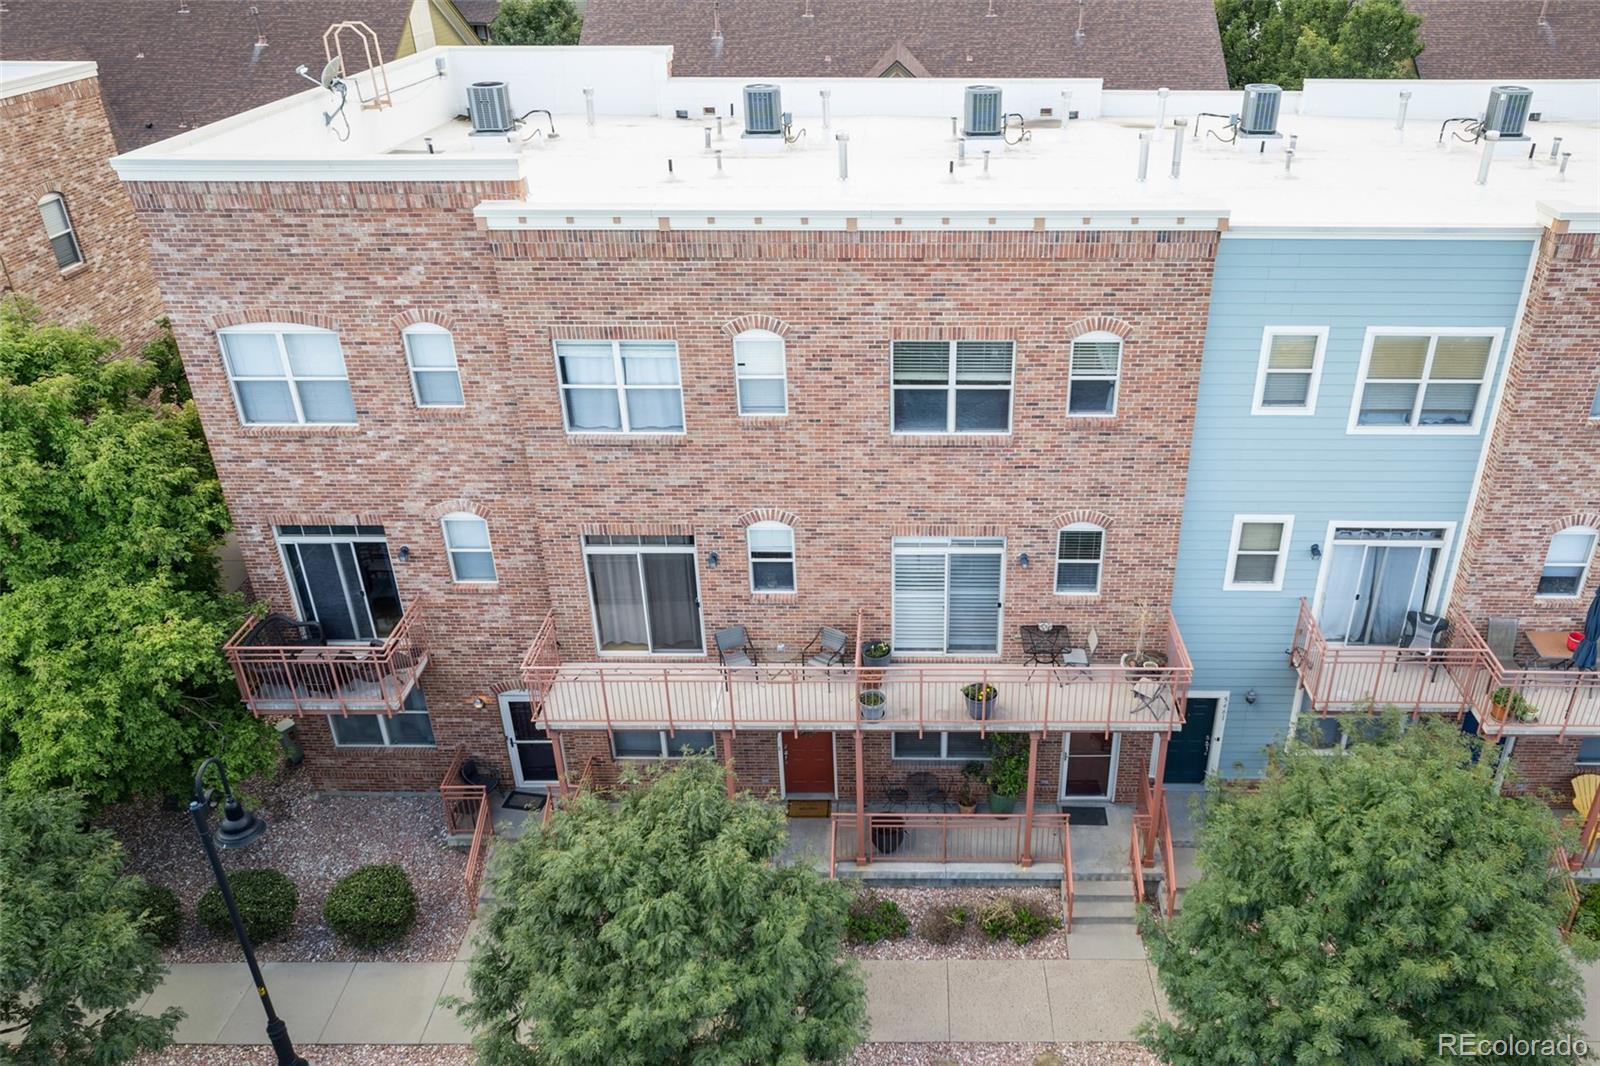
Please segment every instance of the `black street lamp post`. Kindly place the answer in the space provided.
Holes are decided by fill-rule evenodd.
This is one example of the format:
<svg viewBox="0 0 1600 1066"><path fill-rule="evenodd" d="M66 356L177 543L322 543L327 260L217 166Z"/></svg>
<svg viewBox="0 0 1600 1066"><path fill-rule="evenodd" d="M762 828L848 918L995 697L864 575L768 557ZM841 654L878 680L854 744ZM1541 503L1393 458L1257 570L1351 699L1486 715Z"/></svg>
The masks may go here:
<svg viewBox="0 0 1600 1066"><path fill-rule="evenodd" d="M276 1055L278 1066L309 1066L306 1060L297 1054L289 1036L286 1023L276 1014L217 850L243 848L266 833L267 825L264 817L245 809L233 793L224 769L216 758L206 758L197 770L189 812L208 859L267 1018L266 1033ZM217 798L217 792L206 787L204 780L207 770L215 765L222 786L223 819L214 835L208 832L207 811Z"/></svg>

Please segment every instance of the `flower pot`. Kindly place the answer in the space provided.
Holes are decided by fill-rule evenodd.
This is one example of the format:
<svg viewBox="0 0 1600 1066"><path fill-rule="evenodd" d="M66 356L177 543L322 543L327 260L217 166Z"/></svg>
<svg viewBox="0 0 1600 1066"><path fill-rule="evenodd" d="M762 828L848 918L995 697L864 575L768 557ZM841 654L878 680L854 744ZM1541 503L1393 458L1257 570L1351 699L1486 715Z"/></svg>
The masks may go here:
<svg viewBox="0 0 1600 1066"><path fill-rule="evenodd" d="M876 667L880 667L888 664L892 656L892 650L880 656L873 656L868 654L867 650L872 644L863 644L861 651L863 664L867 666Z"/></svg>
<svg viewBox="0 0 1600 1066"><path fill-rule="evenodd" d="M885 717L887 706L885 694L881 690L875 689L862 690L858 697L860 716L863 721L879 721ZM871 701L870 697L876 697L876 701Z"/></svg>
<svg viewBox="0 0 1600 1066"><path fill-rule="evenodd" d="M1493 720L1503 722L1507 715L1507 708L1505 704L1498 702L1493 702L1491 708L1490 715Z"/></svg>
<svg viewBox="0 0 1600 1066"><path fill-rule="evenodd" d="M970 803L962 803L958 798L957 803L959 812L964 815L971 815L975 813L977 804L975 799Z"/></svg>
<svg viewBox="0 0 1600 1066"><path fill-rule="evenodd" d="M892 854L903 844L906 833L902 819L880 819L870 832L874 847L881 854Z"/></svg>
<svg viewBox="0 0 1600 1066"><path fill-rule="evenodd" d="M988 798L988 805L991 812L998 814L1007 814L1014 811L1016 803L1016 797L1007 796L991 793Z"/></svg>
<svg viewBox="0 0 1600 1066"><path fill-rule="evenodd" d="M965 699L967 710L971 719L982 721L995 702L993 699L986 701L977 700L967 697Z"/></svg>

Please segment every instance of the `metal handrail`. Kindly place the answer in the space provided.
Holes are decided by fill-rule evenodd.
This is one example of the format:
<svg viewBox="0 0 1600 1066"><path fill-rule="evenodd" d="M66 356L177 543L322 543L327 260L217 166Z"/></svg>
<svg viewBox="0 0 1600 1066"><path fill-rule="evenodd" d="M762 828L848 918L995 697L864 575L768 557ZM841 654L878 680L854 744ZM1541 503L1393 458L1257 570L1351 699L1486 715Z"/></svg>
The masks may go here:
<svg viewBox="0 0 1600 1066"><path fill-rule="evenodd" d="M866 851L868 862L938 862L942 863L995 862L1021 864L1032 843L1023 837L1029 830L1024 814L950 814L921 812L857 811L836 813L830 817L830 873L836 877L838 854L860 854L859 850L843 847L838 840L841 832L859 833L861 824L873 846ZM1032 832L1058 830L1064 837L1070 832L1067 814L1034 814ZM1064 839L1063 849L1071 847Z"/></svg>
<svg viewBox="0 0 1600 1066"><path fill-rule="evenodd" d="M1064 907L1064 924L1068 933L1072 930L1075 899L1075 883L1070 843L1070 814L1062 814L1062 863L1063 867L1062 888Z"/></svg>

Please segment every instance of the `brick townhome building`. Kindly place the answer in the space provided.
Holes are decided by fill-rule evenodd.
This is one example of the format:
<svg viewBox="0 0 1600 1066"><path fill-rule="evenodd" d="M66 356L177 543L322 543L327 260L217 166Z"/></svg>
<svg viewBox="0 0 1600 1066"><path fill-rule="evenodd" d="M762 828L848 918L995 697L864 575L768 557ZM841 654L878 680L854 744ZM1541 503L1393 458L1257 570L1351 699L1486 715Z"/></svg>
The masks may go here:
<svg viewBox="0 0 1600 1066"><path fill-rule="evenodd" d="M1227 308L1214 284L1219 248L1324 227L1360 234L1538 231L1533 201L1593 173L1499 164L1488 193L1473 191L1477 152L1408 146L1393 202L1378 209L1356 191L1375 129L1371 105L1316 83L1284 104L1309 158L1283 157L1287 141L1220 146L1159 130L1146 181L1135 173L1158 100L1103 96L1097 81L1001 82L1007 111L1039 115L1069 91L1082 120L954 142L964 83L928 79L784 83L797 130L743 137L743 81L670 77L668 48L443 49L390 65L390 106L352 113L348 140L324 137L329 95L316 89L116 160L157 251L156 266L256 589L282 617L243 627L228 649L256 712L300 715L309 773L330 787L431 788L461 749L526 789L560 778L610 784L629 761L713 746L744 788L881 806L923 789L950 797L995 732L1029 739L1027 812L1091 799L1149 805L1174 764L1203 776L1225 720L1225 697L1197 733L1185 719L1194 672L1181 630L1232 621L1204 611L1172 617L1194 450L1210 321ZM463 117L467 84L506 80L513 112L553 111L506 136L472 136ZM1288 681L1272 712L1290 716L1292 629L1275 623L1245 640ZM1255 547L1216 544L1193 556L1204 573ZM1207 94L1172 94L1170 115L1218 109ZM1496 372L1480 358L1482 410L1499 402ZM1417 710L1462 712L1484 695L1475 690ZM999 695L968 708L961 686L992 683ZM866 662L860 644L890 642L889 664ZM1461 112L1447 94L1412 113ZM816 113L818 87L831 90L831 119ZM1409 445L1396 438L1382 461L1404 462ZM378 92L357 74L350 97ZM1567 123L1568 145L1594 137Z"/></svg>

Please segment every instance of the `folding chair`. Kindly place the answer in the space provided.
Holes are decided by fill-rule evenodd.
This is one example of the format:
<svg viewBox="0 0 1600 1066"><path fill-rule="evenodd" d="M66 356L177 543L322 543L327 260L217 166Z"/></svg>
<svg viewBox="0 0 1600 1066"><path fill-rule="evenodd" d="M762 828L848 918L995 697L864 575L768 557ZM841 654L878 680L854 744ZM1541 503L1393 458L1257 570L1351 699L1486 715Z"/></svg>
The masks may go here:
<svg viewBox="0 0 1600 1066"><path fill-rule="evenodd" d="M715 633L715 642L721 665L725 667L752 667L758 665L758 654L749 638L746 627L739 625L720 630Z"/></svg>
<svg viewBox="0 0 1600 1066"><path fill-rule="evenodd" d="M850 639L846 633L837 629L821 627L817 634L801 653L800 660L806 666L834 666L841 665L844 659L845 651Z"/></svg>

